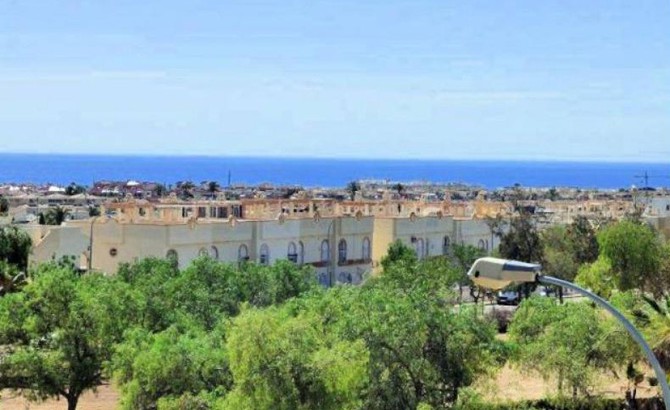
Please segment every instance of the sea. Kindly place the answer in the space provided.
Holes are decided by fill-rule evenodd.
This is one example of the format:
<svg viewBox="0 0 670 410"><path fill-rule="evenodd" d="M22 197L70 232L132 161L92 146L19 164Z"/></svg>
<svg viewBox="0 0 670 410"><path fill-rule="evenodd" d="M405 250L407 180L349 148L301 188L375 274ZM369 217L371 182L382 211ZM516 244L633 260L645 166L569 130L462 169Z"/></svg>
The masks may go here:
<svg viewBox="0 0 670 410"><path fill-rule="evenodd" d="M232 184L248 184L299 185L305 187L342 187L352 180L372 180L408 183L416 182L461 183L492 189L512 186L516 184L529 187L565 187L615 189L637 186L670 187L670 163L580 162L540 161L440 160L406 160L228 157L184 156L138 156L38 154L0 154L0 183L25 183L66 185L72 182L87 185L104 180L124 181L129 180L158 182L168 185L187 180L197 183L214 180L225 186Z"/></svg>

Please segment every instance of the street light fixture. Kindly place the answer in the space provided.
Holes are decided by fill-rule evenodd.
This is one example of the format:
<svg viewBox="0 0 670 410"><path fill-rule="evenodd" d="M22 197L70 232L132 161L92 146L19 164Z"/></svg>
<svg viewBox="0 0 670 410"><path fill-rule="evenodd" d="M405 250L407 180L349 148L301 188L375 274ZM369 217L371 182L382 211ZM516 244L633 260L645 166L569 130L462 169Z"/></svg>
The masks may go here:
<svg viewBox="0 0 670 410"><path fill-rule="evenodd" d="M537 283L560 286L571 289L595 302L613 315L625 328L633 338L642 348L655 373L661 388L666 410L670 410L670 389L668 385L666 375L650 347L641 334L623 314L617 310L608 302L597 295L570 282L541 274L541 265L489 257L485 257L476 260L469 271L468 276L476 285L494 290L499 290L513 283Z"/></svg>

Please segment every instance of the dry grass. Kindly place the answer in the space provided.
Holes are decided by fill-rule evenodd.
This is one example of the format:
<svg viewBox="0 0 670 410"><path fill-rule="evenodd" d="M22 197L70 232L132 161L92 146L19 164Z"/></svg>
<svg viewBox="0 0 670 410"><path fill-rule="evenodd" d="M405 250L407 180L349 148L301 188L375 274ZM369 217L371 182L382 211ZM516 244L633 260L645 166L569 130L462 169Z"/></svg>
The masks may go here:
<svg viewBox="0 0 670 410"><path fill-rule="evenodd" d="M524 374L509 366L505 366L494 379L481 382L476 389L487 399L493 401L510 401L533 400L556 395L556 381L545 381L540 377ZM119 401L119 392L112 386L104 385L99 387L97 393L88 392L82 396L78 406L78 410L113 410L117 408ZM41 403L31 403L20 397L14 397L10 391L3 391L0 400L0 410L58 410L67 408L67 403L63 400L51 400ZM597 390L593 393L615 398L623 398L626 387L626 381L617 379L612 375L603 375ZM658 391L657 387L651 387L645 382L638 388L637 397L641 398L657 396Z"/></svg>
<svg viewBox="0 0 670 410"><path fill-rule="evenodd" d="M525 374L517 369L506 365L493 380L483 381L477 386L477 390L487 399L493 401L507 401L536 400L545 397L557 395L556 380L543 380L540 376ZM623 398L627 387L627 380L617 379L613 374L603 374L599 379L594 394L612 398ZM659 388L650 386L646 381L637 387L637 398L655 397L659 392ZM646 373L651 375L650 371Z"/></svg>
<svg viewBox="0 0 670 410"><path fill-rule="evenodd" d="M107 385L102 385L97 390L97 394L92 392L88 392L81 396L78 406L78 410L112 410L116 409L119 401L119 393L114 387ZM5 410L67 410L67 403L64 399L58 400L51 400L41 403L31 403L21 397L16 397L9 391L1 391L2 396L0 399L0 409Z"/></svg>

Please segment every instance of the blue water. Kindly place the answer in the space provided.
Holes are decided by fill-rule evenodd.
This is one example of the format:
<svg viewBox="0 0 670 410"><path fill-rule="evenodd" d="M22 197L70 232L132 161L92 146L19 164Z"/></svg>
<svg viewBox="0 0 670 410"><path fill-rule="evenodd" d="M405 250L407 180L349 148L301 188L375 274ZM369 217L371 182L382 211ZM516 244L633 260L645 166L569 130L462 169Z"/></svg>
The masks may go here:
<svg viewBox="0 0 670 410"><path fill-rule="evenodd" d="M231 157L184 157L24 154L0 154L0 182L22 182L68 184L74 182L87 185L100 180L129 180L152 181L171 184L181 180L201 181L216 180L225 186L230 171L233 183L259 184L265 182L276 184L296 184L308 187L320 186L327 187L345 186L350 180L373 179L408 182L421 181L469 183L489 188L509 186L518 183L524 186L548 187L561 186L588 188L620 188L634 185L643 186L644 182L634 176L649 173L649 186L670 186L670 164L585 162L454 161L450 160L363 160L251 158Z"/></svg>

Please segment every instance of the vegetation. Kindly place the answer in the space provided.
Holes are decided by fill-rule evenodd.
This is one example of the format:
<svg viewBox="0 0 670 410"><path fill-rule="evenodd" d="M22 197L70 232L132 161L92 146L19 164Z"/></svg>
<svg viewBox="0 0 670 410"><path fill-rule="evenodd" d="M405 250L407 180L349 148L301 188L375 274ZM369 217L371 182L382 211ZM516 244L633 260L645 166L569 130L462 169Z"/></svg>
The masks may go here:
<svg viewBox="0 0 670 410"><path fill-rule="evenodd" d="M3 216L7 214L9 210L9 201L4 196L0 195L0 216Z"/></svg>
<svg viewBox="0 0 670 410"><path fill-rule="evenodd" d="M357 181L352 181L347 184L346 189L346 190L349 194L352 201L355 199L356 193L360 191L361 190L361 186L359 182Z"/></svg>
<svg viewBox="0 0 670 410"><path fill-rule="evenodd" d="M78 273L69 259L42 265L28 271L27 279L0 298L0 388L13 389L32 400L64 396L70 409L76 408L80 395L107 380L114 381L121 393L122 409L393 409L616 408L593 396L595 381L603 373L622 375L629 381L628 399L635 397L635 388L643 378L640 350L614 320L587 302L556 303L552 298L531 297L522 302L509 326L510 340L498 340L496 324L477 307L463 303L453 289L468 284L465 272L482 251L469 245L452 245L449 255L419 261L413 248L395 241L381 262L382 274L368 278L361 286L342 285L326 290L317 285L312 268L281 260L269 267L250 263L230 265L202 256L180 271L174 260L149 258L120 266L117 276ZM635 221L612 223L596 232L587 220L577 220L569 226L538 231L529 216L524 214L502 235L502 256L544 262L546 273L582 283L612 301L642 329L666 368L670 369L670 301L667 288L670 275L670 248L659 241L651 229ZM506 362L555 382L561 398L553 401L503 405L486 404L470 392L474 383L493 374ZM26 269L30 237L15 228L0 229L0 268L15 275ZM623 250L638 252L631 258Z"/></svg>
<svg viewBox="0 0 670 410"><path fill-rule="evenodd" d="M86 187L82 185L77 184L73 182L65 188L65 195L71 196L79 194L86 193Z"/></svg>
<svg viewBox="0 0 670 410"><path fill-rule="evenodd" d="M61 225L65 221L70 211L60 206L56 206L48 209L45 213L40 213L39 223L45 225Z"/></svg>
<svg viewBox="0 0 670 410"><path fill-rule="evenodd" d="M25 232L14 226L6 226L4 227L0 227L0 262L6 263L5 267L13 266L21 271L25 271L27 267L29 254L30 254L32 243L30 236Z"/></svg>

